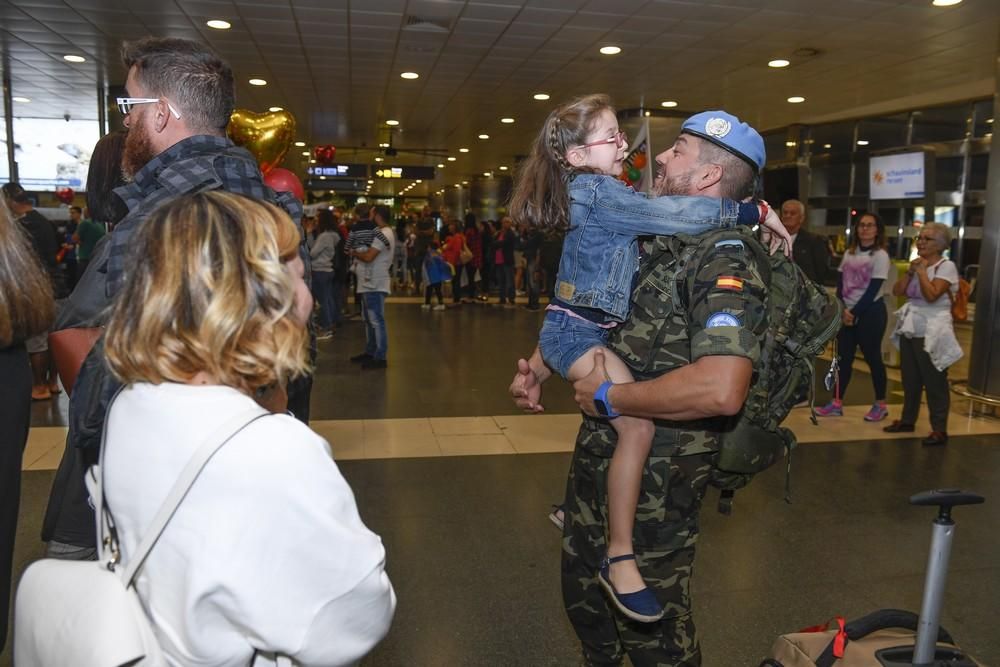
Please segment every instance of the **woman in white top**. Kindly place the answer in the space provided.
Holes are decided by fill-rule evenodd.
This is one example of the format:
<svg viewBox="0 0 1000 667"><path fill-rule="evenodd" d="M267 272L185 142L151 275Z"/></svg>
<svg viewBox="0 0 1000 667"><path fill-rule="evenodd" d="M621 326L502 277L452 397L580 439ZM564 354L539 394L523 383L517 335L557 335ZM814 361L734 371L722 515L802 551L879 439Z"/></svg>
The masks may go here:
<svg viewBox="0 0 1000 667"><path fill-rule="evenodd" d="M904 389L904 403L901 418L884 428L888 432L913 432L919 411L922 392L926 388L932 433L922 441L924 445L937 446L947 444L947 420L950 407L950 393L946 368L963 354L955 337L951 314L951 294L957 293L959 277L956 265L941 254L950 246L950 230L946 225L930 222L923 224L916 239L918 257L912 261L908 270L893 286L895 296L906 296L909 300L899 312L896 334L901 355L901 372Z"/></svg>
<svg viewBox="0 0 1000 667"><path fill-rule="evenodd" d="M864 212L856 219L852 230L850 246L841 261L837 292L844 304L843 325L837 337L837 351L840 371L838 392L830 403L815 411L822 416L843 416L842 400L845 395L851 378L856 349L860 348L871 373L875 402L863 418L867 421L881 421L889 415L886 402L887 380L885 367L881 354L881 347L887 324L887 310L882 296L883 286L890 270L890 259L885 249L885 228L880 218L874 213Z"/></svg>
<svg viewBox="0 0 1000 667"><path fill-rule="evenodd" d="M302 423L281 413L256 420L227 443L206 466L155 545L137 579L137 591L171 666L272 664L274 656L285 655L300 665L345 665L357 662L387 633L394 611L395 595L384 570L385 554L380 538L362 524L352 492L331 457L328 444ZM215 192L180 198L154 212L133 238L134 269L106 329L107 359L112 371L126 386L109 411L105 459L105 491L127 563L176 478L205 437L233 417L255 407L253 395L307 371L306 324L312 305L298 252L299 232L285 213L272 206L230 194Z"/></svg>

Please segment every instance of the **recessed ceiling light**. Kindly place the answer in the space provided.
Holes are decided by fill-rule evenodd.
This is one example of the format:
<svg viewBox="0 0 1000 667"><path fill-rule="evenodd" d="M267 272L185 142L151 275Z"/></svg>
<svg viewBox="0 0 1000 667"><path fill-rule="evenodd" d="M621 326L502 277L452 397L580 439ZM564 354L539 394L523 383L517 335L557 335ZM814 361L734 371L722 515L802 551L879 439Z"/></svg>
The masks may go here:
<svg viewBox="0 0 1000 667"><path fill-rule="evenodd" d="M310 154L308 151L304 151L300 154L307 157L311 155Z"/></svg>
<svg viewBox="0 0 1000 667"><path fill-rule="evenodd" d="M515 122L515 119L510 117L505 117L500 119L500 122L506 124L511 124Z"/></svg>
<svg viewBox="0 0 1000 667"><path fill-rule="evenodd" d="M386 143L380 143L379 146L381 148L388 148L390 144Z"/></svg>
<svg viewBox="0 0 1000 667"><path fill-rule="evenodd" d="M673 108L678 106L677 102L672 100L669 100L661 102L661 106L664 107L669 108Z"/></svg>
<svg viewBox="0 0 1000 667"><path fill-rule="evenodd" d="M943 7L946 6L951 6L959 4L963 0L933 0L932 3L933 6Z"/></svg>
<svg viewBox="0 0 1000 667"><path fill-rule="evenodd" d="M377 162L382 162L383 160L384 159L380 157L376 157L375 160Z"/></svg>
<svg viewBox="0 0 1000 667"><path fill-rule="evenodd" d="M508 167L506 166L501 166L500 165L499 170L504 171L508 170Z"/></svg>
<svg viewBox="0 0 1000 667"><path fill-rule="evenodd" d="M613 45L605 46L599 49L600 53L606 55L616 55L621 52L621 48Z"/></svg>
<svg viewBox="0 0 1000 667"><path fill-rule="evenodd" d="M262 86L267 85L267 81L263 79L259 78L252 78L248 80L250 85L258 86Z"/></svg>
<svg viewBox="0 0 1000 667"><path fill-rule="evenodd" d="M366 182L370 185L374 183L374 180L369 180Z"/></svg>
<svg viewBox="0 0 1000 667"><path fill-rule="evenodd" d="M297 147L303 147L307 144L305 142L301 141L297 141L293 144Z"/></svg>
<svg viewBox="0 0 1000 667"><path fill-rule="evenodd" d="M478 137L481 140L486 140L490 138L488 134L479 134Z"/></svg>
<svg viewBox="0 0 1000 667"><path fill-rule="evenodd" d="M275 112L284 111L283 107L277 106L271 106L273 107L269 107L269 111L271 112Z"/></svg>
<svg viewBox="0 0 1000 667"><path fill-rule="evenodd" d="M310 159L310 164L315 164L317 161L314 159Z"/></svg>
<svg viewBox="0 0 1000 667"><path fill-rule="evenodd" d="M468 185L468 181L462 181L463 186L464 185Z"/></svg>
<svg viewBox="0 0 1000 667"><path fill-rule="evenodd" d="M484 172L483 175L485 177L492 177L492 173L490 172Z"/></svg>
<svg viewBox="0 0 1000 667"><path fill-rule="evenodd" d="M207 26L214 29L222 30L231 29L231 23L227 21L219 19L214 19L206 22Z"/></svg>
<svg viewBox="0 0 1000 667"><path fill-rule="evenodd" d="M832 148L832 144L827 143L823 145L824 149L828 149Z"/></svg>
<svg viewBox="0 0 1000 667"><path fill-rule="evenodd" d="M63 57L65 61L76 63L82 63L87 60L83 57L78 55L74 55L70 54L71 55L64 55Z"/></svg>
<svg viewBox="0 0 1000 667"><path fill-rule="evenodd" d="M462 147L464 148L460 148L459 151L461 153L468 153L470 149Z"/></svg>
<svg viewBox="0 0 1000 667"><path fill-rule="evenodd" d="M455 184L455 186L454 187L459 189L461 188L461 184Z"/></svg>
<svg viewBox="0 0 1000 667"><path fill-rule="evenodd" d="M29 103L32 101L28 98L19 96L14 96L16 97L12 97L12 101L22 103Z"/></svg>
<svg viewBox="0 0 1000 667"><path fill-rule="evenodd" d="M786 147L793 147L797 145L797 142L793 141L786 141L785 144Z"/></svg>
<svg viewBox="0 0 1000 667"><path fill-rule="evenodd" d="M545 93L537 93L533 95L533 99L542 101L550 99L549 95Z"/></svg>
<svg viewBox="0 0 1000 667"><path fill-rule="evenodd" d="M401 72L400 77L404 79L413 80L419 78L419 74L414 72Z"/></svg>
<svg viewBox="0 0 1000 667"><path fill-rule="evenodd" d="M386 120L385 123L388 126L397 126L399 125L399 121L390 119L391 120Z"/></svg>
<svg viewBox="0 0 1000 667"><path fill-rule="evenodd" d="M450 156L446 158L448 159L446 160L451 161L456 161L457 159L457 158L453 156Z"/></svg>
<svg viewBox="0 0 1000 667"><path fill-rule="evenodd" d="M861 139L857 141L857 145L861 146L865 146L869 145L869 141Z"/></svg>
<svg viewBox="0 0 1000 667"><path fill-rule="evenodd" d="M445 164L441 163L440 163L436 165L438 169L439 168L445 168Z"/></svg>
<svg viewBox="0 0 1000 667"><path fill-rule="evenodd" d="M992 118L990 118L985 121L988 124L992 124L994 121L994 119Z"/></svg>
<svg viewBox="0 0 1000 667"><path fill-rule="evenodd" d="M787 59L773 59L767 63L769 67L774 68L780 68L787 67L790 63Z"/></svg>
<svg viewBox="0 0 1000 667"><path fill-rule="evenodd" d="M794 96L787 98L787 102L795 104L802 103L805 101L805 98L801 96Z"/></svg>

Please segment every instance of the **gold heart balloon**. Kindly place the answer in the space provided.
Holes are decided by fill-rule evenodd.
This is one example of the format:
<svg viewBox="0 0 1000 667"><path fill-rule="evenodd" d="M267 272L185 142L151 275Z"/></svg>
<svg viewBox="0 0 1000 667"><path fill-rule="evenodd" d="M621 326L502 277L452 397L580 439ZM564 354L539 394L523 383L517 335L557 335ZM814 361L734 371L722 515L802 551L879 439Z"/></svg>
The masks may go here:
<svg viewBox="0 0 1000 667"><path fill-rule="evenodd" d="M227 134L234 143L245 148L253 154L259 165L261 172L265 174L281 164L295 136L296 125L294 116L285 110L258 114L245 109L235 109L232 114L227 129Z"/></svg>

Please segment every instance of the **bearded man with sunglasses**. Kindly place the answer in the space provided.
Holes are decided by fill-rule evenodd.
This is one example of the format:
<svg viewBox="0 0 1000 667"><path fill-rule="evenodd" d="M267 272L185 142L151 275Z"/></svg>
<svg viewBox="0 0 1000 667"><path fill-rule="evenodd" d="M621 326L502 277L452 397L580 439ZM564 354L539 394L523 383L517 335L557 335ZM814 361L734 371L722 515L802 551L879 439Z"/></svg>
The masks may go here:
<svg viewBox="0 0 1000 667"><path fill-rule="evenodd" d="M125 97L116 100L128 131L121 165L128 184L113 191L128 207L128 214L95 249L90 263L56 324L56 329L102 326L111 303L129 278L129 244L133 234L157 206L179 196L212 190L223 190L279 205L300 225L303 205L288 192L277 193L265 185L254 156L228 139L226 129L235 104L234 77L230 66L202 45L185 39L150 37L123 44L122 61L127 72ZM96 460L108 402L117 387L104 362L103 341L98 341L84 362L71 395L67 444L51 493L42 532L51 556L70 558L94 557L94 522L83 481L83 470ZM291 383L287 388L287 407L295 416L307 423L311 376ZM284 409L283 395L267 406ZM302 257L308 268L308 251Z"/></svg>

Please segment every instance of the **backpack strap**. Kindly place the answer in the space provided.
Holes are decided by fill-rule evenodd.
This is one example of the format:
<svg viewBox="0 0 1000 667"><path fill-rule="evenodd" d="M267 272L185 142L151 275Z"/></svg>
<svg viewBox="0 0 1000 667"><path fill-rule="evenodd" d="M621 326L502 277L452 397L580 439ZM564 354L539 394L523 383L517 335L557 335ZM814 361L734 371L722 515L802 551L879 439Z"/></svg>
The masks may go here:
<svg viewBox="0 0 1000 667"><path fill-rule="evenodd" d="M257 405L250 409L235 415L209 434L195 452L177 478L151 522L124 570L122 580L126 587L132 586L139 570L170 520L207 463L226 443L256 420L271 414ZM110 403L104 424L99 465L96 470L91 467L91 475L96 484L92 492L97 518L99 546L103 555L110 557L106 566L113 571L120 557L120 549L115 525L104 494L104 476L108 426L112 406L122 390L120 388Z"/></svg>

